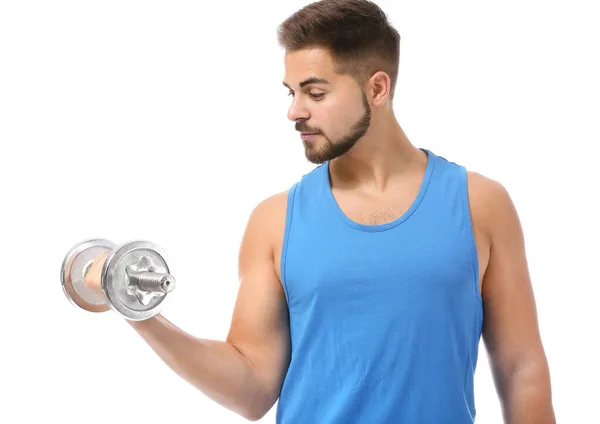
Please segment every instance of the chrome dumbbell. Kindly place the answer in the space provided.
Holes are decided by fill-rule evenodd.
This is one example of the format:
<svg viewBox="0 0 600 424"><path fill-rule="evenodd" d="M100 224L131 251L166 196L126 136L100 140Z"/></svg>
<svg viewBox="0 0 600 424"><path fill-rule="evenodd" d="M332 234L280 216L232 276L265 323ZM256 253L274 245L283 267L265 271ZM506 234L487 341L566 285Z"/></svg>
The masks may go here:
<svg viewBox="0 0 600 424"><path fill-rule="evenodd" d="M91 239L77 243L66 255L61 266L61 283L66 296L74 305L91 312L104 312L111 309L130 320L139 321L153 317L163 310L168 294L172 292L175 286L175 280L167 264L167 254L158 246L148 241L132 241L118 246L113 242L102 239ZM97 293L85 284L85 276L94 261L101 255L108 252L101 274L101 284L103 296Z"/></svg>

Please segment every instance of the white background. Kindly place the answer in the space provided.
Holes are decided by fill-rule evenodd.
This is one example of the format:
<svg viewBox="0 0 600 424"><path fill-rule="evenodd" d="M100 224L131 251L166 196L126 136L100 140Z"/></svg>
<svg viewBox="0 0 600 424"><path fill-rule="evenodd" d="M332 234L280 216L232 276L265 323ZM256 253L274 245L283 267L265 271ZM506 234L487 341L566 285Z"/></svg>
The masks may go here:
<svg viewBox="0 0 600 424"><path fill-rule="evenodd" d="M227 332L238 287L237 262L239 243L251 209L265 197L286 189L310 169L300 139L286 115L291 99L283 85L283 52L276 43L276 26L307 1L204 2L108 1L19 1L0 2L0 153L2 293L0 367L0 423L47 422L241 423L245 420L212 401L169 370L134 331L113 312L97 315L78 310L67 301L60 287L59 271L64 255L78 241L92 237L108 238L118 243L138 239L154 241L169 253L178 283L165 316L190 333L203 338L223 339ZM543 340L551 369L555 412L560 423L599 420L598 275L598 157L594 152L600 139L599 29L593 1L496 1L377 1L401 34L401 62L394 109L411 142L499 181L509 190L522 219ZM483 343L476 373L477 423L502 424L500 405L492 380ZM261 422L275 423L276 405Z"/></svg>

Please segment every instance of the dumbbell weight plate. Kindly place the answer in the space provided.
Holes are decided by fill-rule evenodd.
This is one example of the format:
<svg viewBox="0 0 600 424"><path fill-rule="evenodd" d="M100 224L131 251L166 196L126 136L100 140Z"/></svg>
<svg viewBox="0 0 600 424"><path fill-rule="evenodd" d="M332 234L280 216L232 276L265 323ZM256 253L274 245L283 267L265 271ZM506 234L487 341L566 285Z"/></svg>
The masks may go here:
<svg viewBox="0 0 600 424"><path fill-rule="evenodd" d="M85 284L85 273L99 255L112 250L116 246L112 241L101 239L91 239L82 241L76 245L68 252L63 261L61 269L61 281L64 293L72 304L90 312L103 312L108 311L110 307L103 296L95 292Z"/></svg>
<svg viewBox="0 0 600 424"><path fill-rule="evenodd" d="M165 251L155 244L147 241L133 241L121 245L113 250L107 257L103 267L102 289L111 308L128 319L136 321L148 319L161 312L169 294L163 294L152 299L145 305L140 302L137 297L127 292L127 287L130 282L126 269L129 266L139 263L142 257L148 257L160 269L155 272L161 272L172 274L172 270L167 265L168 258Z"/></svg>

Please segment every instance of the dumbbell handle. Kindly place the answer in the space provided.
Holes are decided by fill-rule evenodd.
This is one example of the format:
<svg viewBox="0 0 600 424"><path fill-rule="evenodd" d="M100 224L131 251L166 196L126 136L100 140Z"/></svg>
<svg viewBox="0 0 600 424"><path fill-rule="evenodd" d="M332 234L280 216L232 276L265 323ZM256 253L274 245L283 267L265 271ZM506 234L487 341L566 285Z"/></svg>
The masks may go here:
<svg viewBox="0 0 600 424"><path fill-rule="evenodd" d="M146 271L137 271L128 273L129 278L131 283L136 286L141 290L148 292L159 293L170 293L175 287L175 278L170 274ZM84 271L84 279L88 273L92 263L89 263L87 268Z"/></svg>
<svg viewBox="0 0 600 424"><path fill-rule="evenodd" d="M169 274L145 271L133 272L129 274L130 281L144 291L160 293L167 293L173 290L175 286L175 280L173 276Z"/></svg>

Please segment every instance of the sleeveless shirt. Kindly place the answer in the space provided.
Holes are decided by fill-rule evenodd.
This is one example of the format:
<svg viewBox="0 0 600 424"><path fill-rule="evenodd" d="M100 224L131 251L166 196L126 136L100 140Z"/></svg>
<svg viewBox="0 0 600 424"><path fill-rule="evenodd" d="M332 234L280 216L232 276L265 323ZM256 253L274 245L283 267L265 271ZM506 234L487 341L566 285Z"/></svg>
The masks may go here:
<svg viewBox="0 0 600 424"><path fill-rule="evenodd" d="M422 148L428 157L425 174L416 198L405 213L393 221L380 225L365 225L349 219L340 208L330 188L328 161L302 176L289 190L281 260L281 277L289 312L291 345L291 357L277 404L276 423L281 424L465 424L475 422L474 381L483 317L482 300L478 282L479 278L478 260L468 201L466 168Z"/></svg>

